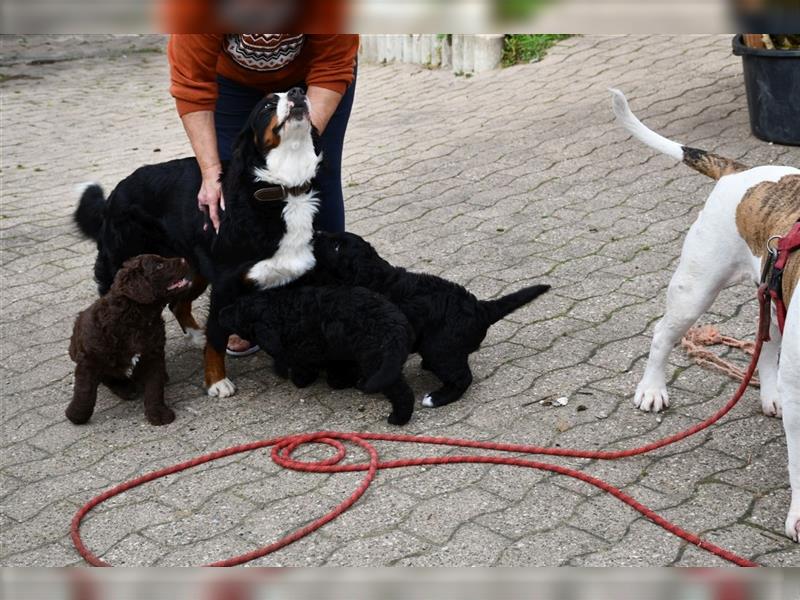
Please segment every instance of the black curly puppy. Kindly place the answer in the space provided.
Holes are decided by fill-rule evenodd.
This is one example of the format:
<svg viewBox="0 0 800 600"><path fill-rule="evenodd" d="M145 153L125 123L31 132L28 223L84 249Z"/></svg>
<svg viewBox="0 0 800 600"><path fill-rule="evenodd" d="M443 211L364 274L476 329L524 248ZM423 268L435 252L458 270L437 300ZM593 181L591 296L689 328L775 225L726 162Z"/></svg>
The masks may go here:
<svg viewBox="0 0 800 600"><path fill-rule="evenodd" d="M398 308L381 296L361 287L327 286L292 286L243 296L220 312L220 324L245 338L256 342L275 359L277 372L287 371L296 386L305 387L314 381L322 368L328 368L328 379L333 387L347 387L357 382L358 388L367 393L381 392L392 402L392 411L388 418L389 424L402 425L408 422L413 413L414 395L401 372L413 343L413 332L407 319ZM352 369L353 363L357 364L357 372Z"/></svg>
<svg viewBox="0 0 800 600"><path fill-rule="evenodd" d="M164 387L166 380L165 355L165 328L162 313L165 306L181 294L192 283L188 278L190 271L187 262L180 258L167 259L154 255L143 255L128 259L118 271L108 293L79 314L75 322L68 354L76 364L73 398L66 410L66 415L71 422L78 424L87 423L94 411L99 383L104 383L119 395L127 395L131 388L125 383L133 380L144 384L145 415L152 425L163 425L174 421L175 414L164 402Z"/></svg>
<svg viewBox="0 0 800 600"><path fill-rule="evenodd" d="M314 275L318 279L347 285L362 286L385 296L403 312L410 322L415 334L414 352L418 352L423 359L422 367L433 372L443 383L442 387L425 395L422 402L423 406L434 407L445 405L460 399L473 381L468 361L469 354L478 350L490 326L550 289L548 285L531 286L491 301L479 300L462 286L433 275L414 273L391 265L379 256L373 247L361 237L351 233L330 234L318 232L315 238L315 254L317 265Z"/></svg>

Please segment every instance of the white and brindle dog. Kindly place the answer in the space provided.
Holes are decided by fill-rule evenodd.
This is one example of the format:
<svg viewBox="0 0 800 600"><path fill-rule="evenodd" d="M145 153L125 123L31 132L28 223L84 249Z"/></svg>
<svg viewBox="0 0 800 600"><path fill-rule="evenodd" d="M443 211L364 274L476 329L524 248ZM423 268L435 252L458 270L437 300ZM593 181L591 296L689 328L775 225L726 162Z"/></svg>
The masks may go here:
<svg viewBox="0 0 800 600"><path fill-rule="evenodd" d="M728 285L741 282L759 283L770 237L786 235L800 218L800 169L784 166L765 166L750 168L731 160L704 151L682 146L651 131L632 114L623 93L612 89L613 109L619 122L638 140L714 179L717 183L685 239L678 267L668 287L666 313L656 326L644 375L636 390L634 404L643 411L660 411L669 406L665 372L670 351L696 321L711 305L720 291ZM783 336L779 331L773 314L771 341L765 344L758 365L761 384L761 401L763 412L770 416L782 416L786 435L792 500L785 526L787 535L797 542L800 537L800 301L790 302L800 278L800 251L789 260L784 272L783 294L788 310Z"/></svg>

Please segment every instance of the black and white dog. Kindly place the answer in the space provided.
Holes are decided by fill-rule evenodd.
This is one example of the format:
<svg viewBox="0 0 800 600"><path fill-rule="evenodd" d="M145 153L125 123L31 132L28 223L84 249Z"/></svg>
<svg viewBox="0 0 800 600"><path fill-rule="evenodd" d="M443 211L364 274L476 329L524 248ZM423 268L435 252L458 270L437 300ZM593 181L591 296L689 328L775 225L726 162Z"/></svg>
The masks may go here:
<svg viewBox="0 0 800 600"><path fill-rule="evenodd" d="M258 343L274 360L279 374L291 377L292 382L299 387L311 385L323 368L328 369L328 383L335 388L355 386L367 393L382 392L392 404L392 411L388 418L389 424L404 425L412 417L414 402L413 392L404 378L402 371L412 345L414 334L407 319L400 310L385 298L362 287L334 286L315 287L298 285L241 296L233 305L221 309L220 320L224 327Z"/></svg>
<svg viewBox="0 0 800 600"><path fill-rule="evenodd" d="M425 395L421 403L427 407L443 406L460 399L472 382L472 375L468 360L469 355L478 350L490 326L550 289L549 285L537 285L524 288L495 300L479 300L464 287L436 276L411 272L391 265L381 257L367 241L352 233L331 234L318 232L315 237L314 250L318 265L312 276L346 285L362 286L385 296L405 314L413 328L416 337L413 351L421 355L423 368L432 372L443 382L442 387Z"/></svg>
<svg viewBox="0 0 800 600"><path fill-rule="evenodd" d="M127 259L145 252L187 259L195 274L191 290L170 306L185 333L199 345L205 344L205 382L210 396L228 397L235 392L235 386L226 376L224 359L228 333L218 322L218 309L233 302L243 287L271 288L290 282L314 267L313 224L318 202L310 186L321 158L315 150L315 131L310 121L307 97L299 87L284 93L270 94L256 105L236 143L234 153L221 178L224 203L219 232L215 233L206 216L197 209L197 195L203 181L194 157L141 167L119 183L106 201L99 185L89 184L83 191L74 218L83 234L97 241L98 251L94 272L101 295L107 293L116 272ZM191 302L203 293L209 282L212 288L206 340L191 312ZM245 262L254 264L235 285L232 277Z"/></svg>

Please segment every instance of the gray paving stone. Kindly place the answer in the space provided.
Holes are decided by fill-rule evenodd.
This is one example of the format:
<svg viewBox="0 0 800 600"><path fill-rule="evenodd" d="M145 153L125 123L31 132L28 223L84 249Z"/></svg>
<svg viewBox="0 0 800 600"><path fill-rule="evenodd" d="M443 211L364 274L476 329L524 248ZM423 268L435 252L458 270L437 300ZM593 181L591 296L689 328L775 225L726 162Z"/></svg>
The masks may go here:
<svg viewBox="0 0 800 600"><path fill-rule="evenodd" d="M391 565L411 555L417 555L429 547L425 541L399 530L395 530L375 537L359 539L337 550L327 558L326 564L330 566L340 566L354 564L366 566Z"/></svg>
<svg viewBox="0 0 800 600"><path fill-rule="evenodd" d="M67 547L62 543L49 543L35 549L14 554L3 558L3 565L6 567L29 567L32 565L39 567L57 567L70 566L82 559L72 547Z"/></svg>
<svg viewBox="0 0 800 600"><path fill-rule="evenodd" d="M547 566L554 566L553 556L557 555L561 560L558 566L569 564L569 559L609 546L609 544L588 533L574 528L564 527L557 530L547 531L523 537L507 547L502 554L496 566L522 567Z"/></svg>
<svg viewBox="0 0 800 600"><path fill-rule="evenodd" d="M476 489L465 489L443 495L421 502L406 521L400 526L403 530L436 543L442 543L447 541L460 522L474 519L481 515L497 511L507 506L507 502L489 493Z"/></svg>
<svg viewBox="0 0 800 600"><path fill-rule="evenodd" d="M474 523L466 523L456 531L445 545L437 547L434 551L423 553L397 562L396 566L451 567L465 567L496 564L499 556L509 544L509 540L498 535L486 528Z"/></svg>
<svg viewBox="0 0 800 600"><path fill-rule="evenodd" d="M518 539L531 533L552 529L567 519L582 498L579 494L571 492L555 486L550 482L542 482L530 490L527 496L504 511L496 511L478 516L477 522L486 527L510 539Z"/></svg>

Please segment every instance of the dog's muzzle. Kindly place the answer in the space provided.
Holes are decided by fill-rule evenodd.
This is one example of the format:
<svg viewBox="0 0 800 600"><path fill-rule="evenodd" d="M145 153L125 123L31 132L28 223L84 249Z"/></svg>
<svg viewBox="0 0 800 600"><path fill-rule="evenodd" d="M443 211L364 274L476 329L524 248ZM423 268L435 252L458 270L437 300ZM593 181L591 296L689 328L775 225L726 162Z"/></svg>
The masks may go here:
<svg viewBox="0 0 800 600"><path fill-rule="evenodd" d="M307 98L304 92L301 88L295 87L290 90L287 94L287 99L289 103L289 117L298 120L308 117L309 113Z"/></svg>

